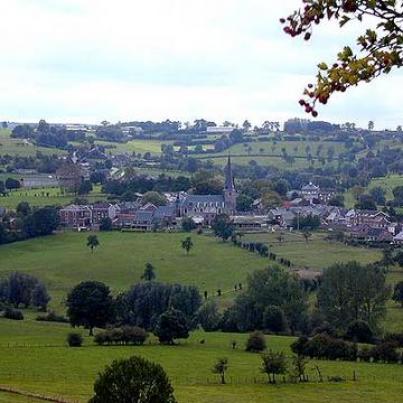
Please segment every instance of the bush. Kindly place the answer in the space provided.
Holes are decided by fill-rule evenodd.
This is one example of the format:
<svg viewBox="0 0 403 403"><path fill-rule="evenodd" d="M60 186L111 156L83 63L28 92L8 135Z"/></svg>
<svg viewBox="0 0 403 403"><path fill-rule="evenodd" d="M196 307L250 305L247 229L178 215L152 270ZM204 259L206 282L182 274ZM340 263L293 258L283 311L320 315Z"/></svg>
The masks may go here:
<svg viewBox="0 0 403 403"><path fill-rule="evenodd" d="M395 344L397 348L398 347L403 347L403 333L390 333L385 336L385 342L389 342Z"/></svg>
<svg viewBox="0 0 403 403"><path fill-rule="evenodd" d="M83 338L82 338L81 334L77 333L69 333L67 337L67 342L70 347L81 347L83 342Z"/></svg>
<svg viewBox="0 0 403 403"><path fill-rule="evenodd" d="M19 310L11 308L6 308L3 315L4 318L14 320L23 320L24 318L23 313Z"/></svg>
<svg viewBox="0 0 403 403"><path fill-rule="evenodd" d="M372 358L373 357L374 361L390 363L394 363L399 361L399 355L395 347L395 344L386 342L378 345L372 348L371 353Z"/></svg>
<svg viewBox="0 0 403 403"><path fill-rule="evenodd" d="M38 315L36 318L37 321L54 322L64 323L68 323L70 321L62 315L59 315L54 312L55 311L51 311L44 315Z"/></svg>
<svg viewBox="0 0 403 403"><path fill-rule="evenodd" d="M351 323L347 330L345 335L346 339L351 340L357 343L371 343L373 340L373 335L372 331L366 321L358 320Z"/></svg>
<svg viewBox="0 0 403 403"><path fill-rule="evenodd" d="M256 331L250 334L246 344L246 351L251 352L261 352L265 350L266 350L267 346L266 345L266 341L263 333L259 331Z"/></svg>
<svg viewBox="0 0 403 403"><path fill-rule="evenodd" d="M130 344L135 345L141 345L145 342L148 337L148 333L144 329L137 327L123 326L125 327L119 328L108 329L97 333L94 338L94 342L99 345L103 345L120 344L126 345Z"/></svg>

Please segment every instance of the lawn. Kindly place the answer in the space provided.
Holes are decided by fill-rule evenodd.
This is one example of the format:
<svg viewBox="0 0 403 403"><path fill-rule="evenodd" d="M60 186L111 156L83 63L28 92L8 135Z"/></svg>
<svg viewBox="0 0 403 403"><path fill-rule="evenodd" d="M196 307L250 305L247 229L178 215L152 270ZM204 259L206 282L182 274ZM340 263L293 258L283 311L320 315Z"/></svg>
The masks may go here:
<svg viewBox="0 0 403 403"><path fill-rule="evenodd" d="M60 155L66 153L61 150L53 148L41 147L35 145L26 140L20 139L14 139L10 137L10 130L6 129L0 129L0 155L23 156L21 157L34 156L38 150L44 154L51 155L55 154Z"/></svg>
<svg viewBox="0 0 403 403"><path fill-rule="evenodd" d="M73 194L63 194L59 188L46 187L44 188L37 188L33 189L23 188L17 189L9 192L7 196L1 197L0 195L0 206L12 209L15 209L18 204L23 201L27 202L32 206L62 205L66 205L72 202L76 196ZM107 196L101 192L100 186L96 186L90 194L79 197L84 198L91 202L102 200L105 200Z"/></svg>
<svg viewBox="0 0 403 403"><path fill-rule="evenodd" d="M403 390L403 366L397 365L317 361L313 361L308 364L307 372L311 382L302 385L281 383L276 386L265 385L266 378L259 372L260 362L260 355L244 352L244 345L247 335L233 334L194 332L188 340L182 341L178 346L160 346L153 337L144 347L96 347L90 337L85 336L85 347L75 349L65 346L65 337L70 330L68 325L44 324L30 319L16 323L0 318L0 352L2 359L0 366L0 374L1 384L25 391L61 397L70 401L85 402L91 396L93 382L98 372L114 359L140 355L159 363L165 368L172 382L179 403L238 403L291 402L298 401L303 403L328 402L361 402L365 403L399 401ZM225 356L229 358L229 369L227 375L228 384L223 386L218 384L217 376L211 373L211 368L217 358ZM267 336L268 347L276 351L283 351L290 357L289 345L295 340L289 337ZM20 397L9 394L0 393L0 401L17 402L23 401ZM331 383L327 381L327 376L342 376L348 378L347 382L339 383ZM318 365L326 381L318 384L314 365ZM237 341L237 347L234 351L230 345L233 339ZM359 378L357 382L352 381L353 370Z"/></svg>

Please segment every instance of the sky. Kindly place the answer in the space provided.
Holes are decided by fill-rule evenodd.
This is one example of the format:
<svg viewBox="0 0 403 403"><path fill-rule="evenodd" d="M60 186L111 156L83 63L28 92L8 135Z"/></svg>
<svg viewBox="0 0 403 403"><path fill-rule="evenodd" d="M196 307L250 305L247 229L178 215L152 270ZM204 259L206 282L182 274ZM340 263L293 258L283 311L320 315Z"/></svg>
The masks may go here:
<svg viewBox="0 0 403 403"><path fill-rule="evenodd" d="M241 123L246 119L257 125L265 121L282 121L291 117L306 117L298 103L305 85L314 79L319 61L332 62L340 49L347 44L353 45L355 37L367 26L358 24L341 30L335 25L319 26L309 43L297 38L293 39L283 33L279 19L300 6L300 0L139 0L12 0L0 5L0 120L33 122L43 118L50 122L98 123L105 119L111 122L141 120L170 120L192 121L198 118L205 118L219 123L225 120ZM374 119L376 129L393 128L403 123L403 73L396 72L333 98L327 106L319 109L319 119L337 122L353 121L363 126Z"/></svg>

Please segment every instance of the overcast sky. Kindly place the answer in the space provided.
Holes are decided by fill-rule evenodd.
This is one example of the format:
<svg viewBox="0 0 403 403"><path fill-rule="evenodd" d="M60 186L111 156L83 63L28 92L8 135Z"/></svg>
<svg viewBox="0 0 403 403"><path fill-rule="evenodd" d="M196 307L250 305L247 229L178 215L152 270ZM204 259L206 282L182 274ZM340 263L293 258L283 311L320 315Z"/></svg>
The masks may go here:
<svg viewBox="0 0 403 403"><path fill-rule="evenodd" d="M289 117L304 116L298 103L303 87L314 77L318 61L332 62L339 49L347 43L353 44L355 36L364 26L340 30L335 26L319 28L310 43L284 35L278 20L300 5L301 0L14 0L2 2L0 30L0 120L35 121L44 118L51 122L80 122L97 123L105 119L110 121L175 119L189 121L202 117L220 122L227 120L241 122L247 118L255 125L265 120L283 120ZM394 128L403 122L403 73L395 72L390 75L336 97L320 113L320 119L339 122L354 121L364 125L373 118L377 128Z"/></svg>

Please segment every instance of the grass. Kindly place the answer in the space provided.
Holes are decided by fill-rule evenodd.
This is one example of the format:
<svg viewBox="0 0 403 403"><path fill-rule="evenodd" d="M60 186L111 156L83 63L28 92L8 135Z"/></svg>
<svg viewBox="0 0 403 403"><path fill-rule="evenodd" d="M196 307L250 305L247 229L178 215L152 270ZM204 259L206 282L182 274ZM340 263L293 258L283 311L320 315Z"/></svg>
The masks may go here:
<svg viewBox="0 0 403 403"><path fill-rule="evenodd" d="M338 242L332 242L325 240L326 234L320 233L314 233L307 243L301 233L284 233L284 242L280 243L277 238L279 234L273 233L246 235L242 241L248 241L261 242L267 244L270 250L279 256L289 259L292 263L298 267L306 267L318 270L325 268L332 264L339 262L346 262L356 260L364 264L370 263L380 259L382 254L377 250L359 247L348 246Z"/></svg>
<svg viewBox="0 0 403 403"><path fill-rule="evenodd" d="M151 262L156 268L157 278L162 281L196 285L201 291L208 290L210 295L220 288L224 290L232 290L235 283L244 282L248 273L265 266L268 262L259 256L250 254L229 244L225 245L210 237L193 235L194 248L187 257L180 244L186 234L134 233L123 233L117 232L97 234L102 245L92 254L86 246L87 233L67 233L0 246L0 275L5 275L13 271L18 270L35 275L46 283L53 297L52 307L59 311L63 310L62 300L71 287L84 280L98 280L107 283L115 292L126 289L131 285L139 281L146 262Z"/></svg>
<svg viewBox="0 0 403 403"><path fill-rule="evenodd" d="M0 366L0 375L1 383L21 390L83 402L87 401L92 393L92 386L98 372L114 359L140 355L163 365L171 380L179 403L187 403L191 401L195 403L236 403L291 402L296 401L309 403L322 402L382 402L399 401L403 390L403 365L393 365L319 361L309 363L307 369L311 382L303 385L283 384L272 386L265 384L266 378L259 372L260 362L259 354L244 353L244 345L247 335L194 332L188 340L183 341L177 346L161 346L152 338L151 343L141 347L100 347L94 346L91 339L85 335L85 346L77 349L68 348L65 344L66 335L70 330L68 325L46 324L29 319L22 322L14 323L0 318L0 352L2 359ZM228 385L218 385L217 376L211 373L211 368L217 358L224 356L229 358L229 369L227 375ZM289 346L294 339L289 337L267 336L267 342L269 347L275 351L283 351L290 357ZM343 376L351 380L344 383L317 383L314 367L317 363L324 376ZM0 393L0 401L21 402L21 398L13 395ZM358 375L358 382L351 382L353 371ZM237 347L234 351L230 345L232 340L237 340ZM205 344L199 343L203 339Z"/></svg>
<svg viewBox="0 0 403 403"><path fill-rule="evenodd" d="M0 198L0 206L12 209L15 209L18 204L23 201L27 202L32 206L62 205L66 205L72 202L76 196L72 194L62 194L59 188L46 187L44 188L27 189L25 188L17 189L12 191L6 196ZM93 202L101 200L105 200L107 196L101 192L100 186L95 186L93 190L90 194L78 197L87 199L89 202Z"/></svg>
<svg viewBox="0 0 403 403"><path fill-rule="evenodd" d="M106 150L107 154L109 152L112 154L132 153L134 152L143 154L147 152L156 155L161 155L161 148L163 144L172 144L172 141L149 140L145 140L135 139L137 140L132 140L126 143L120 143L104 141L96 141L95 143L100 145L112 147Z"/></svg>
<svg viewBox="0 0 403 403"><path fill-rule="evenodd" d="M41 147L35 145L25 140L21 139L14 139L10 137L11 132L7 129L0 129L0 155L6 155L27 157L28 156L34 156L38 151L44 154L51 155L56 154L57 156L65 153L61 150L53 148Z"/></svg>

